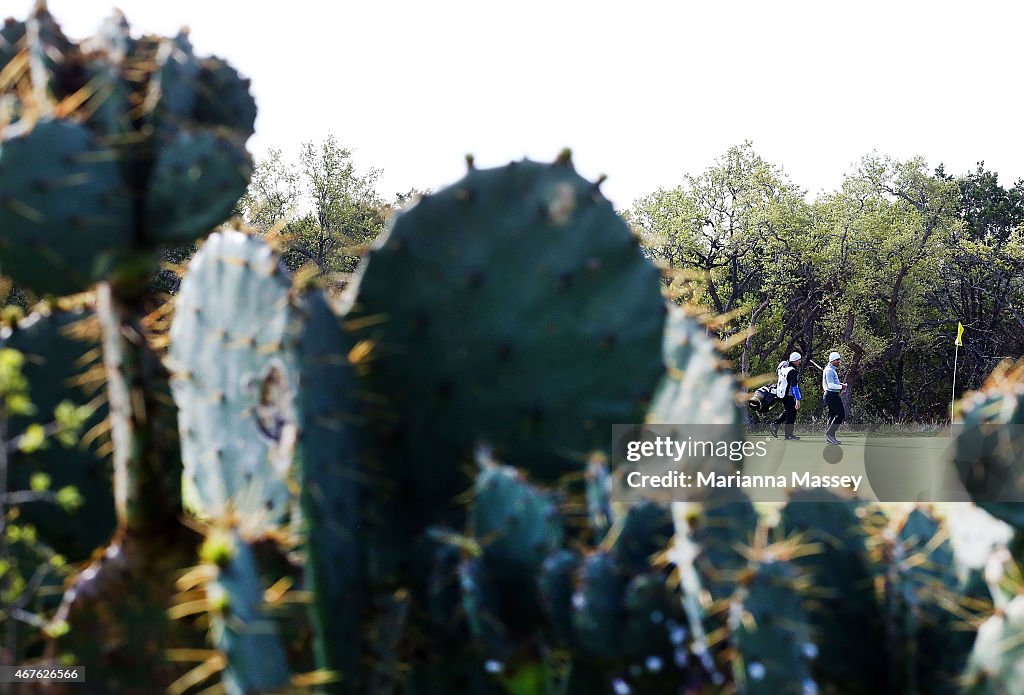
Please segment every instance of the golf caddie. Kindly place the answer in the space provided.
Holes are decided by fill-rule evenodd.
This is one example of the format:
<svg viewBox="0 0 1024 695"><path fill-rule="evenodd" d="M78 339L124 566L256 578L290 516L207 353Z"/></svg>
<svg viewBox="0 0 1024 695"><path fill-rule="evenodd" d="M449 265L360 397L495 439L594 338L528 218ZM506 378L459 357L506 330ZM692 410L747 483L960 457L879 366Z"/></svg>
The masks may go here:
<svg viewBox="0 0 1024 695"><path fill-rule="evenodd" d="M771 429L772 435L777 438L779 425L784 424L785 440L800 440L794 433L796 417L800 406L801 395L798 382L799 377L797 368L801 361L801 355L797 352L792 352L787 360L781 361L777 368L776 395L783 405L784 411L772 424Z"/></svg>
<svg viewBox="0 0 1024 695"><path fill-rule="evenodd" d="M845 382L840 382L837 370L842 359L838 352L831 352L829 356L829 362L823 371L822 382L825 404L830 412L825 437L828 444L837 445L842 444L836 437L836 431L845 419L845 410L840 393L848 386Z"/></svg>

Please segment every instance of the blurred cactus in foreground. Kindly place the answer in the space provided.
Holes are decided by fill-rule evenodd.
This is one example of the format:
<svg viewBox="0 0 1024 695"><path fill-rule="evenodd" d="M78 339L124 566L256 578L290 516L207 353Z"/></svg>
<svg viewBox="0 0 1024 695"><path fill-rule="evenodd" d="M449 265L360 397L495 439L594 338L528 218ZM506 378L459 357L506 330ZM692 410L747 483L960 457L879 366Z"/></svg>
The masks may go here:
<svg viewBox="0 0 1024 695"><path fill-rule="evenodd" d="M610 433L613 423L717 425L741 437L736 381L701 322L664 301L658 272L596 185L575 173L570 157L478 170L399 213L365 260L340 307L306 273L291 276L265 241L229 225L208 236L187 268L173 310L145 311L158 246L200 239L228 217L247 180L255 107L246 82L220 58L196 58L186 36L133 38L120 14L84 43L72 43L41 4L26 21L4 24L0 51L0 270L39 295L81 294L45 305L0 333L0 445L5 541L0 576L5 621L21 615L11 607L33 557L15 558L8 530L25 527L77 564L61 595L39 605L41 634L11 658L31 662L62 660L85 665L94 692L287 692L552 695L706 693L1018 693L1020 602L999 582L993 607L979 601L957 567L942 519L926 506L890 513L846 496L795 491L771 522L738 490L721 491L685 508L660 499L622 503L611 494ZM1021 424L1021 368L999 370L985 390L962 403L966 429L957 444L970 466L1015 482L1021 447L1007 426ZM8 501L11 483L77 502L50 516ZM87 430L63 456L40 446L42 438ZM1013 504L982 503L1011 524L1022 519Z"/></svg>
<svg viewBox="0 0 1024 695"><path fill-rule="evenodd" d="M155 267L155 249L162 244L193 241L227 218L247 185L252 165L244 143L253 131L256 109L247 84L221 59L195 57L185 32L174 38L131 37L126 19L116 12L94 37L78 44L68 39L42 2L25 22L10 20L5 24L0 83L0 186L5 198L0 210L0 272L40 294L65 294L83 290L98 280L111 280L126 291L141 283Z"/></svg>
<svg viewBox="0 0 1024 695"><path fill-rule="evenodd" d="M995 604L995 613L979 627L966 674L967 692L974 694L1023 693L1021 645L1024 641L1021 596L1024 592L1024 585L1020 581L1020 562L1024 561L1024 505L1019 500L1024 499L1024 479L1021 468L1024 458L1024 360L1014 365L1006 361L994 371L980 391L968 395L958 404L964 423L957 434L955 461L965 486L983 509L1014 527L1014 537L1009 545L1014 557L993 557L986 569L987 579ZM1008 584L1004 579L1007 564L1012 568L1016 580ZM1015 596L1007 600L1007 586Z"/></svg>
<svg viewBox="0 0 1024 695"><path fill-rule="evenodd" d="M1015 366L1007 361L997 367L980 391L966 395L959 405L963 423L957 426L959 430L956 443L955 462L967 488L974 496L980 506L994 516L1018 528L1024 527L1024 477L1021 464L1024 459L1024 360Z"/></svg>

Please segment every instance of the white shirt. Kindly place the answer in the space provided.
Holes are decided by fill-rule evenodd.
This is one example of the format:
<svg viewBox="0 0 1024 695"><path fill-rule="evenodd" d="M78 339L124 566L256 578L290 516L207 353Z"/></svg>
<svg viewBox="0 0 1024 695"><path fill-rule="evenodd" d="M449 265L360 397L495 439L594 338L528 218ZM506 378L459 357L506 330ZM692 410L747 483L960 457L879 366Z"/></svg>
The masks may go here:
<svg viewBox="0 0 1024 695"><path fill-rule="evenodd" d="M842 386L839 380L836 368L834 364L830 362L823 370L822 385L824 391L829 392L838 393L842 391Z"/></svg>

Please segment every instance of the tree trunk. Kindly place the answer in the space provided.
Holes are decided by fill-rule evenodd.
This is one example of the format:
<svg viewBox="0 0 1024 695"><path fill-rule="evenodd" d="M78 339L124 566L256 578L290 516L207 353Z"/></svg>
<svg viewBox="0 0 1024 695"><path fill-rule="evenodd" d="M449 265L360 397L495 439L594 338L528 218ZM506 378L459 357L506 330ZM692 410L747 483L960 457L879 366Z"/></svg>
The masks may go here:
<svg viewBox="0 0 1024 695"><path fill-rule="evenodd" d="M741 362L741 374L744 381L749 377L749 355L752 341L755 331L755 323L765 309L769 306L770 300L765 299L752 313L750 323L748 327L746 340L744 341Z"/></svg>
<svg viewBox="0 0 1024 695"><path fill-rule="evenodd" d="M904 389L904 378L905 358L902 354L898 360L894 386L895 390L893 400L893 418L894 422L898 422L902 411L902 405Z"/></svg>

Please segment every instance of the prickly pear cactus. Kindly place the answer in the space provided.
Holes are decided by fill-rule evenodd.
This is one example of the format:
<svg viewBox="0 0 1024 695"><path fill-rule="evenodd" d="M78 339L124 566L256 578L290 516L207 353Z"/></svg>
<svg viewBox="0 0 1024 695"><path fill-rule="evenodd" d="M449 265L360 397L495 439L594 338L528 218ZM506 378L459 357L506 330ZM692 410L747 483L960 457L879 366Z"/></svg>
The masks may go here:
<svg viewBox="0 0 1024 695"><path fill-rule="evenodd" d="M201 550L201 557L212 570L212 577L205 585L213 644L226 656L226 665L221 681L229 695L279 690L289 683L291 675L283 643L265 600L266 587L262 585L253 551L235 529L213 528L209 533Z"/></svg>
<svg viewBox="0 0 1024 695"><path fill-rule="evenodd" d="M432 560L427 593L428 610L431 626L446 638L461 636L462 621L460 619L461 603L459 569L462 558L461 548L457 545L441 543L436 549Z"/></svg>
<svg viewBox="0 0 1024 695"><path fill-rule="evenodd" d="M614 539L613 551L617 564L633 575L645 572L671 547L674 533L673 518L669 507L647 500L643 500L626 510L611 532Z"/></svg>
<svg viewBox="0 0 1024 695"><path fill-rule="evenodd" d="M1024 505L1019 503L1024 497L1024 478L1021 474L1020 461L1024 460L1024 361L1013 366L1005 362L993 372L981 390L967 395L959 404L964 423L954 426L955 444L954 461L965 487L979 505L989 513L1019 529L1024 528Z"/></svg>
<svg viewBox="0 0 1024 695"><path fill-rule="evenodd" d="M613 555L607 551L596 551L583 559L577 581L577 591L573 598L573 624L575 637L582 650L598 658L611 660L617 657L620 646L620 618L623 613L623 601L627 578L621 568L617 566Z"/></svg>
<svg viewBox="0 0 1024 695"><path fill-rule="evenodd" d="M742 491L731 489L716 489L716 493L701 503L678 503L673 510L676 530L674 553L679 573L682 602L691 634L690 647L703 669L715 685L724 684L725 677L715 661L712 636L725 631L727 601L732 597L747 561L745 549L753 544L759 523L758 514L749 498Z"/></svg>
<svg viewBox="0 0 1024 695"><path fill-rule="evenodd" d="M744 422L743 413L736 400L739 389L734 376L725 366L724 358L714 340L709 338L703 325L680 309L672 305L664 332L663 351L666 372L660 381L646 419L650 424L683 424L735 426L736 436L743 436L739 425Z"/></svg>
<svg viewBox="0 0 1024 695"><path fill-rule="evenodd" d="M1024 595L1019 595L1011 600L1002 611L998 612L983 623L978 630L967 670L964 676L965 692L969 695L1024 695L1024 642L1021 638L1024 633Z"/></svg>
<svg viewBox="0 0 1024 695"><path fill-rule="evenodd" d="M36 501L19 505L19 519L34 526L46 544L72 562L83 560L112 537L115 526L110 459L99 451L103 441L97 434L107 410L96 405L83 424L80 434L91 436L63 445L51 440L43 448L13 452L9 462L8 489L27 490L34 475L44 474L50 482L49 489L55 495L70 487L81 501L65 508L51 501ZM14 417L8 424L8 432L19 432L27 422L54 417L57 408L80 407L94 400L104 381L95 340L98 329L92 312L84 311L56 311L48 315L35 314L21 320L13 327L0 328L0 348L13 348L26 357L22 372L29 385L29 397L36 411L32 418Z"/></svg>
<svg viewBox="0 0 1024 695"><path fill-rule="evenodd" d="M40 294L78 292L96 283L114 442L119 532L70 585L58 614L71 630L56 646L81 659L102 691L187 690L203 673L163 657L200 652L186 613L198 609L226 663L219 687L232 694L297 688L294 651L314 652L319 677L330 692L492 693L501 688L518 695L701 692L723 687L746 693L866 692L951 692L970 643L957 630L953 559L936 519L922 509L874 535L851 502L792 499L771 545L751 501L735 490L714 494L673 521L664 507L645 501L622 510L612 502L607 468L609 424L633 422L717 426L739 439L743 420L734 379L704 325L664 305L657 271L598 189L575 174L566 155L551 165L526 161L469 175L397 216L352 285L349 312L342 325L320 291L288 277L267 245L235 230L214 234L196 256L180 289L168 358L189 495L198 519L181 525L178 436L166 441L155 426L167 380L141 326L141 293L161 245L195 240L230 215L252 168L244 143L252 132L256 109L246 82L222 59L196 57L187 36L134 38L119 13L86 42L69 41L41 3L25 23L5 22L0 34L0 271ZM967 404L957 463L1017 482L1022 368L1000 376ZM967 670L976 693L1014 692L1020 617L1016 599L986 625ZM4 340L44 362L31 380L45 409L75 363L44 323L29 321ZM295 645L284 625L282 584L269 582L256 550L268 547L310 598ZM563 493L581 481L568 477L557 495L534 484L581 471L590 461L586 504ZM465 465L475 453L492 450L515 468L482 464L468 507L459 499L473 477ZM100 533L98 492L87 492L90 532ZM1011 505L984 499L991 512L1021 522ZM183 574L200 544L195 528L206 528L200 566ZM864 646L893 653L886 673ZM586 507L593 528L576 529Z"/></svg>
<svg viewBox="0 0 1024 695"><path fill-rule="evenodd" d="M513 468L489 464L481 470L475 483L475 497L469 523L471 535L480 546L480 556L468 558L460 569L463 593L463 606L472 633L481 643L487 656L504 662L512 657L517 644L529 638L542 624L542 607L535 580L546 557L562 545L564 534L563 523L553 496L531 485Z"/></svg>
<svg viewBox="0 0 1024 695"><path fill-rule="evenodd" d="M706 335L705 327L678 307L670 306L663 341L663 361L665 368L646 418L648 424L716 426L719 437L744 439L743 412L736 402L738 386L732 373L727 369L716 343ZM732 491L722 491L702 505L686 503L687 514L693 522L702 517L707 523L689 524L694 529L707 529L710 534L721 532L734 534L721 544L713 539L695 539L699 547L711 552L717 547L737 547L750 541L757 516L748 498ZM721 565L716 562L713 566L726 570L736 563L730 562ZM738 519L740 523L727 523L732 518ZM679 464L665 462L670 468ZM690 533L682 533L681 538L689 537Z"/></svg>
<svg viewBox="0 0 1024 695"><path fill-rule="evenodd" d="M0 270L18 283L42 293L66 294L84 289L94 281L112 274L131 243L132 225L131 202L116 162L111 159L109 151L86 127L75 122L49 119L38 121L30 131L18 132L20 126L9 126L0 138L0 190L6 202L0 208Z"/></svg>
<svg viewBox="0 0 1024 695"><path fill-rule="evenodd" d="M501 460L526 468L537 478L550 480L565 472L580 469L588 451L608 449L607 432L611 423L640 421L661 370L659 356L665 312L656 268L646 259L630 231L595 185L577 175L566 158L551 164L524 161L489 170L472 170L461 181L424 199L395 218L387 234L369 255L348 319L358 338L372 341L376 352L368 364L367 389L389 399L380 419L384 439L394 444L394 460L418 460L412 471L418 489L434 488L439 496L458 494L460 482L442 471L453 469L449 461L467 459L478 442L490 443Z"/></svg>
<svg viewBox="0 0 1024 695"><path fill-rule="evenodd" d="M156 37L132 38L125 18L117 13L95 37L78 44L67 39L42 2L25 23L7 23L0 44L0 68L6 77L0 87L0 242L1 272L39 293L75 293L102 279L112 279L122 291L138 291L155 265L153 249L162 244L196 239L229 216L247 184L252 163L243 143L253 133L255 106L245 81L221 59L195 57L185 33L169 40Z"/></svg>
<svg viewBox="0 0 1024 695"><path fill-rule="evenodd" d="M588 553L582 560L573 555L552 555L545 564L541 584L546 608L559 635L572 647L574 660L567 686L570 693L581 693L590 690L618 692L657 693L688 682L695 672L689 658L689 636L685 627L686 620L678 591L670 580L672 566L667 557L671 545L672 523L668 509L651 502L645 502L627 510L615 523L601 547ZM575 587L571 594L571 606L566 613L566 572L575 572ZM565 614L569 616L571 630L566 630Z"/></svg>
<svg viewBox="0 0 1024 695"><path fill-rule="evenodd" d="M817 686L812 676L812 664L817 655L817 648L811 640L811 631L806 609L808 582L794 566L785 560L789 550L780 545L778 550L770 546L762 549L746 570L736 594L730 602L729 617L730 640L737 653L731 664L737 693L774 693L800 695L817 692Z"/></svg>
<svg viewBox="0 0 1024 695"><path fill-rule="evenodd" d="M295 478L292 461L298 430L295 401L300 367L297 347L304 327L303 313L291 300L292 283L271 249L263 242L236 231L213 234L190 263L180 289L170 336L169 362L173 371L171 383L179 418L186 483L192 488L199 515L223 519L239 515L258 528L271 529L283 527L297 512L288 482Z"/></svg>
<svg viewBox="0 0 1024 695"><path fill-rule="evenodd" d="M515 468L502 466L485 467L478 475L475 484L476 495L470 519L473 536L481 541L486 565L511 585L532 581L547 556L562 545L564 535L563 522L554 496L529 484Z"/></svg>
<svg viewBox="0 0 1024 695"><path fill-rule="evenodd" d="M881 580L882 569L871 556L869 545L877 532L865 524L864 502L845 498L823 490L793 490L787 503L780 512L776 533L779 539L796 537L809 551L791 559L791 563L808 577L821 592L808 607L807 615L821 656L814 662L814 675L821 683L842 683L848 692L868 694L886 690L889 675L886 650L863 648L865 644L882 644L885 640L885 619L882 603L876 595L876 580Z"/></svg>
<svg viewBox="0 0 1024 695"><path fill-rule="evenodd" d="M594 542L600 542L605 536L610 528L614 515L612 502L613 480L610 468L605 457L600 455L593 457L588 461L585 476L586 501L589 520L589 528L593 536Z"/></svg>
<svg viewBox="0 0 1024 695"><path fill-rule="evenodd" d="M289 530L305 541L318 653L322 666L345 672L352 683L358 660L358 617L361 609L358 490L355 443L351 431L354 382L347 358L348 346L338 321L318 290L294 287L273 251L265 243L240 232L230 230L213 234L191 262L178 297L169 358L174 371L172 389L180 410L180 427L186 482L191 485L200 516L237 523L240 535L247 541Z"/></svg>
<svg viewBox="0 0 1024 695"><path fill-rule="evenodd" d="M907 692L958 693L958 679L970 653L973 635L962 629L964 612L960 606L960 585L956 572L952 548L945 529L931 511L923 507L916 507L896 526L896 536L884 550L886 557L886 596L888 616L888 635L891 654L899 656L891 661L895 666L890 688Z"/></svg>
<svg viewBox="0 0 1024 695"><path fill-rule="evenodd" d="M676 537L686 562L694 571L696 584L690 587L684 586L690 594L696 593L708 610L714 603L732 596L740 571L747 565L743 550L753 543L758 524L758 514L749 498L738 490L721 490L704 504L687 506L677 517Z"/></svg>
<svg viewBox="0 0 1024 695"><path fill-rule="evenodd" d="M552 635L555 643L562 646L569 646L573 645L572 602L575 578L581 562L581 558L578 552L567 549L560 549L546 558L540 570L537 580L539 590L546 616L551 627Z"/></svg>
<svg viewBox="0 0 1024 695"><path fill-rule="evenodd" d="M316 637L314 649L319 667L339 672L340 679L326 690L341 693L354 693L360 653L360 615L364 601L366 535L361 532L364 482L360 474L360 450L353 427L357 405L357 386L348 358L352 344L319 289L308 288L297 295L307 323L297 346L302 370L298 373L297 414L299 425L296 459L300 479L301 535L305 539L307 584L313 595L311 619Z"/></svg>

